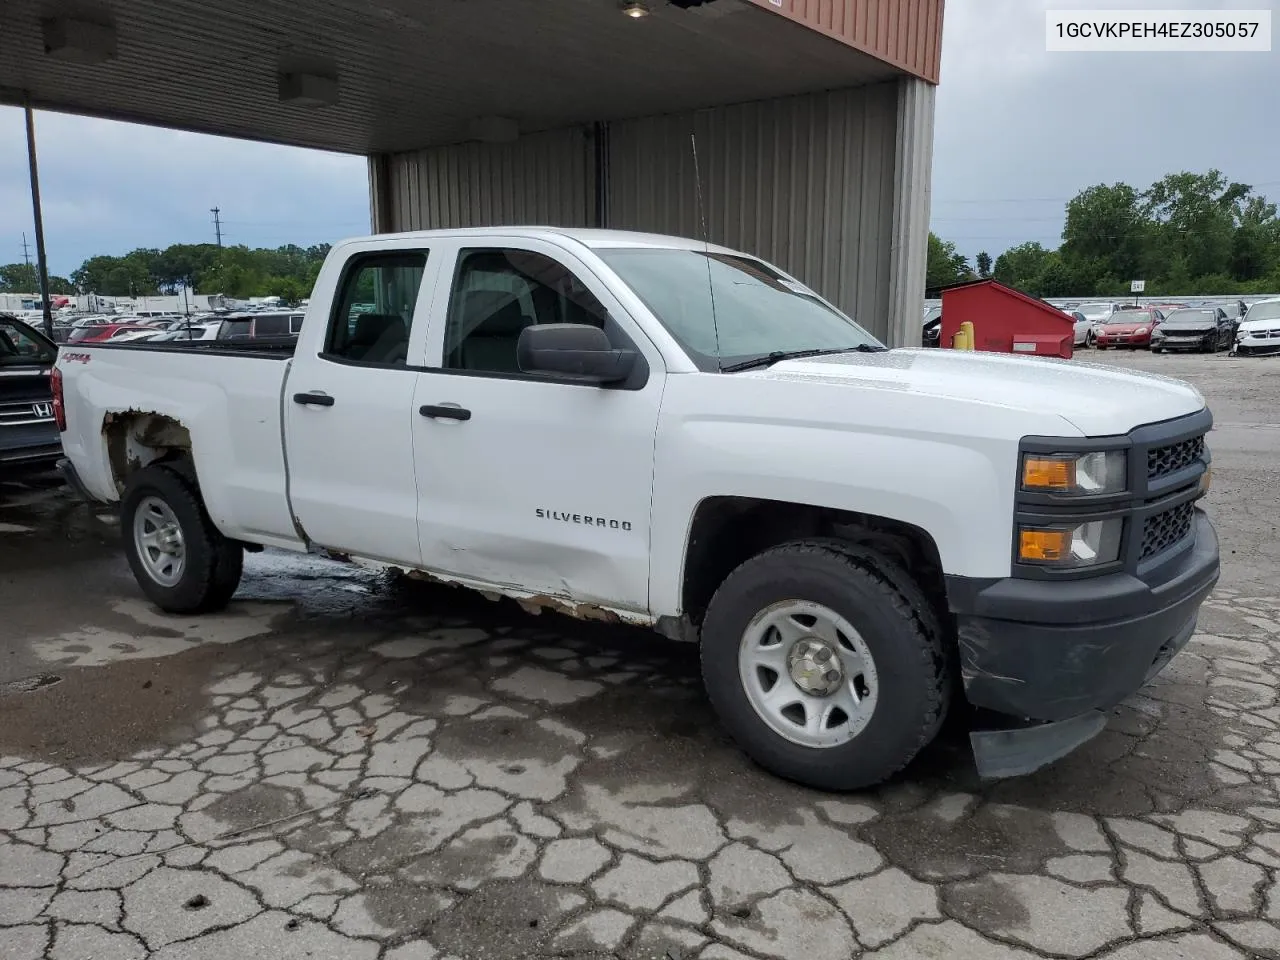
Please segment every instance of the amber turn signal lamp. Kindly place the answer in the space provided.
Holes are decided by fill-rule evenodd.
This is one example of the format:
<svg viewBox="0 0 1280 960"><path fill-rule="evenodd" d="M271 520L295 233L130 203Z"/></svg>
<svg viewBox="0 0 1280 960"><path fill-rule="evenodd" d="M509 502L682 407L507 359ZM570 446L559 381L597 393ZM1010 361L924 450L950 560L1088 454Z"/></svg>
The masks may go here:
<svg viewBox="0 0 1280 960"><path fill-rule="evenodd" d="M1070 491L1075 487L1075 459L1070 460L1057 458L1027 456L1023 462L1022 486L1025 490Z"/></svg>
<svg viewBox="0 0 1280 960"><path fill-rule="evenodd" d="M1024 529L1020 532L1019 547L1019 558L1024 561L1043 562L1054 562L1062 560L1070 544L1070 530L1032 530Z"/></svg>

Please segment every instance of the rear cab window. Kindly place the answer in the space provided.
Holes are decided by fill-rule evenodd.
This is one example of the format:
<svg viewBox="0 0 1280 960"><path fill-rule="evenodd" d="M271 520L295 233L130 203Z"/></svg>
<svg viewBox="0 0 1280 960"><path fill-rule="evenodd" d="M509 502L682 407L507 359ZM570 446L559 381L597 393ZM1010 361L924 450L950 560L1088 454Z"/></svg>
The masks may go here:
<svg viewBox="0 0 1280 960"><path fill-rule="evenodd" d="M417 302L428 257L427 250L401 250L396 252L357 254L346 264L327 330L322 358L334 361L386 367L404 367L408 365L408 346L413 327Z"/></svg>

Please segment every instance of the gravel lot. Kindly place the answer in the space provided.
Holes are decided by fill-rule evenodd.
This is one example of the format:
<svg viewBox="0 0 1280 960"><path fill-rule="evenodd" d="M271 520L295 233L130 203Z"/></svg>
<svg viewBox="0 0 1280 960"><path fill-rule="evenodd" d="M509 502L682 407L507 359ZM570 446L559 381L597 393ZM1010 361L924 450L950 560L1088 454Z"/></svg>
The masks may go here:
<svg viewBox="0 0 1280 960"><path fill-rule="evenodd" d="M1086 359L1164 372L1196 383L1214 407L1214 486L1208 502L1223 541L1224 580L1205 608L1198 637L1156 682L1117 711L1107 731L1075 755L1032 777L984 785L974 777L961 730L951 729L892 785L864 794L831 797L784 784L747 764L718 729L700 693L694 650L636 632L525 613L455 591L393 581L337 564L266 554L249 557L244 587L228 614L192 619L166 618L142 601L115 544L116 529L48 483L0 486L0 928L3 960L159 960L515 958L542 957L1008 960L1031 957L1204 960L1280 955L1280 599L1280 544L1280 360L1106 353Z"/></svg>

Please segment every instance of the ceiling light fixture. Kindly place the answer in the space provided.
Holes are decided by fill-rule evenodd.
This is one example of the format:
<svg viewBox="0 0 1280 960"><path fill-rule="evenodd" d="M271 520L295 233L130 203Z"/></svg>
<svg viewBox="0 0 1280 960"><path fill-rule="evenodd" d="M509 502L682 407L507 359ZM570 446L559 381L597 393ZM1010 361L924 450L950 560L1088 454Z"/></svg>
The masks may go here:
<svg viewBox="0 0 1280 960"><path fill-rule="evenodd" d="M278 92L280 101L307 106L332 106L338 104L338 77L306 72L283 72L278 75Z"/></svg>
<svg viewBox="0 0 1280 960"><path fill-rule="evenodd" d="M642 0L626 0L621 5L620 9L624 15L634 19L638 19L648 16L651 12L647 4Z"/></svg>
<svg viewBox="0 0 1280 960"><path fill-rule="evenodd" d="M114 58L117 52L117 41L115 28L109 24L68 17L59 17L42 20L44 48L46 54L66 61L83 64L101 63Z"/></svg>

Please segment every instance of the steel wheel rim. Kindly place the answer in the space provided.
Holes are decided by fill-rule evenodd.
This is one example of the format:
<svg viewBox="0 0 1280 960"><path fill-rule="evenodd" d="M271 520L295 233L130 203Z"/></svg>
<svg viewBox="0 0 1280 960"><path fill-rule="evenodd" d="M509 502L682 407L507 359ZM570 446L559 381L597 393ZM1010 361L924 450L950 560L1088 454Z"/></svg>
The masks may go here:
<svg viewBox="0 0 1280 960"><path fill-rule="evenodd" d="M739 648L739 677L753 710L776 734L797 745L813 748L834 748L854 740L865 728L874 713L880 688L874 660L862 636L846 619L820 603L786 599L757 612L744 631ZM828 651L830 658L823 661L820 650Z"/></svg>
<svg viewBox="0 0 1280 960"><path fill-rule="evenodd" d="M147 496L139 504L133 517L133 538L137 554L148 575L160 586L171 587L180 582L185 566L185 540L180 523L168 504L157 496Z"/></svg>

